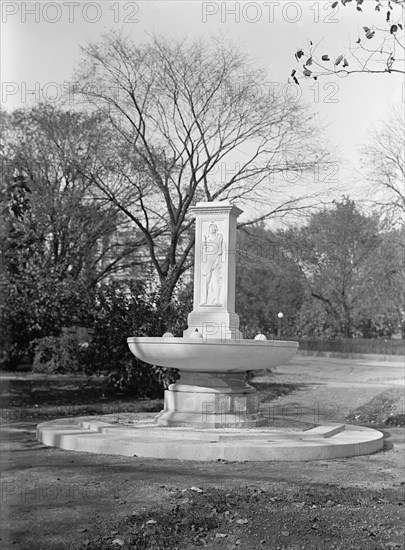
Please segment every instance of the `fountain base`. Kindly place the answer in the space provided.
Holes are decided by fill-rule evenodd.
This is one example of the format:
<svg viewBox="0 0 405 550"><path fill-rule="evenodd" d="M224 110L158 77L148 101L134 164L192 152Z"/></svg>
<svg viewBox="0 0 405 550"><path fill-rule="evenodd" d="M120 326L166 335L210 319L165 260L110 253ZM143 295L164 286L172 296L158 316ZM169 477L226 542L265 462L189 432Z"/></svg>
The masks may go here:
<svg viewBox="0 0 405 550"><path fill-rule="evenodd" d="M384 445L384 435L377 430L356 426L337 424L319 425L302 422L302 428L278 428L271 426L249 430L243 429L213 429L162 427L156 425L152 414L121 413L120 415L107 415L102 417L70 418L48 421L37 426L37 440L46 445L74 451L145 458L209 461L225 460L230 461L293 461L324 460L363 455L373 453L382 449ZM117 420L128 420L124 425Z"/></svg>
<svg viewBox="0 0 405 550"><path fill-rule="evenodd" d="M181 371L179 380L165 391L164 408L156 419L157 425L179 427L186 426L204 428L244 428L266 426L267 422L260 412L259 403L255 388L246 383L244 372L228 372L224 373L216 372L193 372Z"/></svg>

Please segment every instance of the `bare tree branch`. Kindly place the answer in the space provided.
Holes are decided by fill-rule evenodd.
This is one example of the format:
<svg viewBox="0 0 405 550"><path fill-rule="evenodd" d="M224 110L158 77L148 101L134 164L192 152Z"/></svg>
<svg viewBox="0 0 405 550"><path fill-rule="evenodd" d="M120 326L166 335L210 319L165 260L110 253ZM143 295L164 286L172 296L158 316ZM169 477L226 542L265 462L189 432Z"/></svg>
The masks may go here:
<svg viewBox="0 0 405 550"><path fill-rule="evenodd" d="M104 143L100 148L97 162L88 175L100 192L127 216L143 232L151 259L161 281L173 286L188 264L193 238L187 231L192 222L188 215L189 208L199 200L251 199L261 197L256 213L248 223L252 223L286 211L299 210L308 206L308 192L295 187L296 196L268 209L274 187L274 175L292 171L305 175L327 156L321 144L318 124L306 106L276 93L268 94L265 71L255 67L237 48L218 41L208 45L202 41L173 43L156 36L149 44L138 46L120 35L108 34L99 44L92 44L83 50L84 59L76 75L76 89L85 104L93 108L105 118L102 128Z"/></svg>

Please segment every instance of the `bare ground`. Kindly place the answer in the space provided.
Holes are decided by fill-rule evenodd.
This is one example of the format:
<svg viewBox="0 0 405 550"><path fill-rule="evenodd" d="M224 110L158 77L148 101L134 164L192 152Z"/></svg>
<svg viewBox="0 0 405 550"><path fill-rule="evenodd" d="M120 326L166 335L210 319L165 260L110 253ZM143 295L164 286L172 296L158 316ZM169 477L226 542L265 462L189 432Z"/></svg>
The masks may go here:
<svg viewBox="0 0 405 550"><path fill-rule="evenodd" d="M404 368L400 363L297 357L290 364L276 369L272 374L256 379L265 410L269 416L275 411L310 419L341 421L346 419L381 429L386 437L383 451L372 455L327 461L266 463L213 463L133 458L70 452L46 447L35 441L35 427L38 422L54 417L131 410L159 410L161 403L154 401L129 402L122 398L104 399L101 388L95 390L93 382L86 389L86 379L71 379L22 375L16 380L15 375L3 378L2 501L2 548L40 550L86 548L91 550L113 548L190 549L200 547L210 549L346 549L370 549L403 548L405 447L403 423L403 402Z"/></svg>

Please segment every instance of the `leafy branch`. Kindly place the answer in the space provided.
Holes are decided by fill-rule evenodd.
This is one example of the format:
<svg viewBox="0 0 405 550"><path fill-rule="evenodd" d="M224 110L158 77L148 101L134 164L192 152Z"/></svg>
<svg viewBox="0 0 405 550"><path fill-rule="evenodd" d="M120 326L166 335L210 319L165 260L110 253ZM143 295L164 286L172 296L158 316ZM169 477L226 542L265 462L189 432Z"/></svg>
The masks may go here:
<svg viewBox="0 0 405 550"><path fill-rule="evenodd" d="M383 21L382 26L376 26L369 24L362 27L361 34L354 43L350 42L348 47L334 54L327 52L317 53L320 43L315 44L310 40L306 48L299 48L295 53L295 58L299 67L292 70L290 78L295 84L299 84L301 78L311 78L316 80L321 76L328 76L333 74L342 77L357 73L380 74L405 74L405 55L404 32L405 0L389 0L385 1L375 0L375 11L380 14ZM332 9L339 9L341 4L345 9L349 4L356 5L357 12L363 13L364 0L337 0L331 4Z"/></svg>

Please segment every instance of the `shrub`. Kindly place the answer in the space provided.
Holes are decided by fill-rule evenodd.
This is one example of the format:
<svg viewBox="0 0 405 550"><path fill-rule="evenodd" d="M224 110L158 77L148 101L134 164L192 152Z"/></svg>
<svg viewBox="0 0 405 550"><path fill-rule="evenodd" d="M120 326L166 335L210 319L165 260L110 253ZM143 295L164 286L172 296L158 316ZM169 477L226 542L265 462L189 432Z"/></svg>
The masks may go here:
<svg viewBox="0 0 405 550"><path fill-rule="evenodd" d="M84 297L87 308L86 316L82 316L90 334L89 341L84 343L75 332L63 332L59 335L50 335L38 338L33 343L33 371L47 373L70 373L83 372L89 375L104 375L110 388L142 397L160 397L166 387L177 379L177 370L147 365L133 356L127 345L127 336L159 336L168 331L180 336L186 327L187 314L191 309L191 293L186 293L180 298L166 299L164 289L160 288L155 292L148 292L143 283L130 281L114 281L97 288L93 295Z"/></svg>
<svg viewBox="0 0 405 550"><path fill-rule="evenodd" d="M5 283L1 307L3 329L0 334L0 369L15 370L23 359L27 358L30 363L33 361L35 350L40 340L47 337L59 337L62 331L62 327L72 324L92 324L91 314L94 302L94 291L87 288L83 281L68 280L59 281L56 274L30 273L28 269L25 277L19 276ZM59 350L59 345L55 344Z"/></svg>
<svg viewBox="0 0 405 550"><path fill-rule="evenodd" d="M33 372L53 374L77 373L80 369L80 345L76 335L62 333L60 336L49 336L38 339L35 343L35 351L33 365Z"/></svg>
<svg viewBox="0 0 405 550"><path fill-rule="evenodd" d="M186 325L186 313L191 309L188 295L181 302L175 298L169 301L164 300L164 292L160 289L153 293L148 293L141 282L115 282L101 286L97 291L91 340L87 349L81 352L82 367L87 374L104 374L111 386L136 396L153 397L161 396L164 388L177 379L177 370L148 365L135 358L128 348L127 336L160 336L168 330L179 336Z"/></svg>

